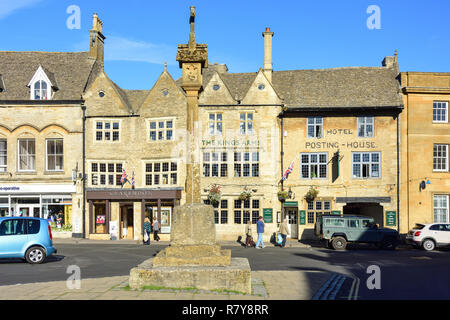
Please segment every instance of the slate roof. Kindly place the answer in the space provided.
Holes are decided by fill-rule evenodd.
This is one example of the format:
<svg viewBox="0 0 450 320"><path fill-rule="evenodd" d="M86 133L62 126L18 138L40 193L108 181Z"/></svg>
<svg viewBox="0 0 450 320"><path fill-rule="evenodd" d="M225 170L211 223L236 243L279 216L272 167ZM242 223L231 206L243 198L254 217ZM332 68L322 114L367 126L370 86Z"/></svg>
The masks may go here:
<svg viewBox="0 0 450 320"><path fill-rule="evenodd" d="M57 86L58 90L54 92L52 100L80 100L82 94L90 76L95 60L89 58L88 52L6 52L0 52L0 70L5 88L0 94L0 100L30 100L30 88L27 86L40 65L41 65L52 83Z"/></svg>
<svg viewBox="0 0 450 320"><path fill-rule="evenodd" d="M274 71L272 77L272 85L287 107L389 107L402 105L402 101L399 83L396 79L398 75L397 69L393 67L346 67L342 68L303 70ZM254 73L220 73L220 76L230 91L232 97L236 100L242 100L258 74ZM209 82L215 69L204 68L203 87Z"/></svg>

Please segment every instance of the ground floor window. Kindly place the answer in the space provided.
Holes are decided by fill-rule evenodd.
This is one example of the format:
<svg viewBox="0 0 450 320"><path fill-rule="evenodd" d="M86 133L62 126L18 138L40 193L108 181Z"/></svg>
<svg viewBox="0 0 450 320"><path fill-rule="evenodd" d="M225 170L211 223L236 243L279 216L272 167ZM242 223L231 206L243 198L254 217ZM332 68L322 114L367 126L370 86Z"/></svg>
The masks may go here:
<svg viewBox="0 0 450 320"><path fill-rule="evenodd" d="M94 228L94 233L99 234L105 234L109 232L106 227L106 204L105 200L100 202L94 202L93 204L93 208Z"/></svg>
<svg viewBox="0 0 450 320"><path fill-rule="evenodd" d="M242 200L238 199L234 201L234 224L247 224L250 219L252 224L256 224L260 215L260 199L252 199Z"/></svg>
<svg viewBox="0 0 450 320"><path fill-rule="evenodd" d="M330 214L331 212L331 201L329 200L315 200L317 201L312 201L308 202L307 207L307 223L310 224L314 224L316 220L318 215L325 214Z"/></svg>
<svg viewBox="0 0 450 320"><path fill-rule="evenodd" d="M434 209L434 222L437 223L449 223L449 195L434 195L434 203L433 201Z"/></svg>
<svg viewBox="0 0 450 320"><path fill-rule="evenodd" d="M214 209L214 216L215 224L227 224L228 222L228 200L224 199L225 200L220 200L220 201L213 204L212 205ZM204 204L208 205L212 204L211 203L209 199L208 200L204 200Z"/></svg>

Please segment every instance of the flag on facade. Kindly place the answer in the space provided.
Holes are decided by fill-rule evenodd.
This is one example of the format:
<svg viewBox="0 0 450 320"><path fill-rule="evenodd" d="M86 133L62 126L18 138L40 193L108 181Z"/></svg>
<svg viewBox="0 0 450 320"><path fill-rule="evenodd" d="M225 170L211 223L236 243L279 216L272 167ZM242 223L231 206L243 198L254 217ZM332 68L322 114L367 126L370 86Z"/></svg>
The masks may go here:
<svg viewBox="0 0 450 320"><path fill-rule="evenodd" d="M290 165L282 177L281 181L285 181L288 177L289 174L293 171L294 161L292 161Z"/></svg>
<svg viewBox="0 0 450 320"><path fill-rule="evenodd" d="M127 179L127 175L124 169L122 169L122 174L120 182L121 182L123 188L123 186L128 180Z"/></svg>
<svg viewBox="0 0 450 320"><path fill-rule="evenodd" d="M135 174L134 169L133 169L131 181L131 185L134 186L135 184Z"/></svg>

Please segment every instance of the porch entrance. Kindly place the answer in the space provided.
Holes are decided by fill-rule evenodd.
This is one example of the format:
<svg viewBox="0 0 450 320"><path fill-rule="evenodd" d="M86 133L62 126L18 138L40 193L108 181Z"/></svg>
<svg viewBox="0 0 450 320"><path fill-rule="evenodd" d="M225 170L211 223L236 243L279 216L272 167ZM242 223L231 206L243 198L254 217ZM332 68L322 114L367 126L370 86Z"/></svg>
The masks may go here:
<svg viewBox="0 0 450 320"><path fill-rule="evenodd" d="M288 226L290 233L290 235L288 235L288 238L298 239L298 208L285 208L286 212L286 217L288 221Z"/></svg>
<svg viewBox="0 0 450 320"><path fill-rule="evenodd" d="M376 224L383 228L384 223L383 214L383 207L378 203L349 203L343 207L343 215L360 215L374 218Z"/></svg>
<svg viewBox="0 0 450 320"><path fill-rule="evenodd" d="M119 230L120 234L120 239L124 239L133 240L134 236L134 216L133 205L131 204L129 205L121 205L120 208L120 226Z"/></svg>

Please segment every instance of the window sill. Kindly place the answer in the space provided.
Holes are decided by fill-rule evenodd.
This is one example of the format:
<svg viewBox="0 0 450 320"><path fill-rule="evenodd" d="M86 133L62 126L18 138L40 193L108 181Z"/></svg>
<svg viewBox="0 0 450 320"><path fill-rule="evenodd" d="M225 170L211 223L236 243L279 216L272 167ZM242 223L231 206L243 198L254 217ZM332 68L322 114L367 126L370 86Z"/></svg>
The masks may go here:
<svg viewBox="0 0 450 320"><path fill-rule="evenodd" d="M65 171L46 171L45 170L44 175L61 175L65 174Z"/></svg>
<svg viewBox="0 0 450 320"><path fill-rule="evenodd" d="M37 175L37 172L35 171L16 171L15 174L18 175Z"/></svg>

